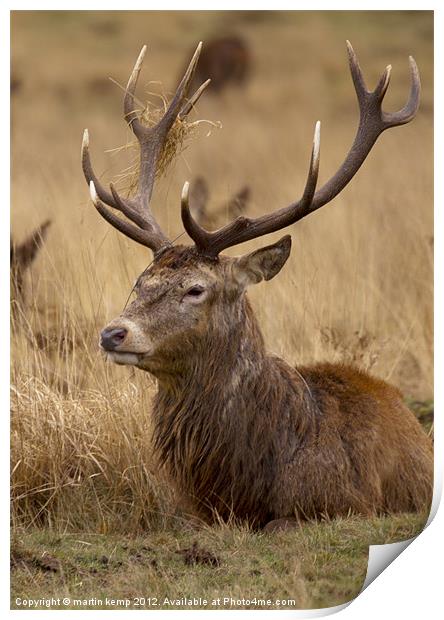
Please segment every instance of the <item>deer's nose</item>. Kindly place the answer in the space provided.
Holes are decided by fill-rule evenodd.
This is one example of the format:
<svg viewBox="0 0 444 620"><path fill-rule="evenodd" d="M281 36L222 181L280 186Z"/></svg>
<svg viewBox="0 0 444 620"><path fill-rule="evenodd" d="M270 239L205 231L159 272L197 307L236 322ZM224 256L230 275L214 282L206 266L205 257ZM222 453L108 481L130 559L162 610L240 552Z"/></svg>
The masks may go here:
<svg viewBox="0 0 444 620"><path fill-rule="evenodd" d="M100 335L100 344L102 348L108 351L113 351L119 345L123 342L128 332L126 328L105 328Z"/></svg>

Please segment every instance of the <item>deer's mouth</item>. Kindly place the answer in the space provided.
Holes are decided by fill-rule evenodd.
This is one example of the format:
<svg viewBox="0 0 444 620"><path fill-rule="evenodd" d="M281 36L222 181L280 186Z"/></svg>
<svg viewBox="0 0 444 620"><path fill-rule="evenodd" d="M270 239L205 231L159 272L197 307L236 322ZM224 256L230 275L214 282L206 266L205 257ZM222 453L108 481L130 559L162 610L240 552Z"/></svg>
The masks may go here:
<svg viewBox="0 0 444 620"><path fill-rule="evenodd" d="M136 326L129 321L121 322L117 325L111 324L100 332L99 348L109 361L121 365L139 366L146 357L150 355L150 350L146 351L147 344L139 342L140 338L140 333Z"/></svg>
<svg viewBox="0 0 444 620"><path fill-rule="evenodd" d="M136 366L146 357L147 353L138 353L123 351L104 351L105 354L108 360L119 365L131 365Z"/></svg>

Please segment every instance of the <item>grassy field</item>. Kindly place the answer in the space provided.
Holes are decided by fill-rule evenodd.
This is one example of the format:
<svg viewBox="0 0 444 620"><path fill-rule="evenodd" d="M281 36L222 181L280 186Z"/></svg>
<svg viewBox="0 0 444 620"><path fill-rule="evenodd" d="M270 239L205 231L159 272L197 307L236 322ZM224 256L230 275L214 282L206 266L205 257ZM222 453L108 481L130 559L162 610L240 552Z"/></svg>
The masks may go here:
<svg viewBox="0 0 444 620"><path fill-rule="evenodd" d="M217 526L195 531L183 524L133 537L93 534L88 532L56 533L41 529L17 531L12 546L13 586L11 594L12 608L24 608L17 599L69 598L68 604L54 602L51 608L68 609L142 608L161 609L286 609L319 608L342 604L354 598L362 587L367 570L368 546L375 543L381 544L411 538L422 530L425 515L403 515L389 518L358 519L354 518L304 526L301 530L270 535L255 533L241 527ZM118 605L111 603L111 598L126 602Z"/></svg>
<svg viewBox="0 0 444 620"><path fill-rule="evenodd" d="M289 262L279 277L250 292L269 349L295 364L327 359L352 361L400 387L430 433L433 417L433 17L431 12L170 12L38 12L15 12L12 17L12 74L20 84L12 99L12 235L18 241L49 216L53 220L46 243L28 277L26 306L12 336L12 456L13 596L126 597L142 596L148 582L152 597L179 596L294 598L299 608L338 604L358 593L364 579L368 544L400 540L416 534L427 517L411 515L310 524L299 531L263 536L238 527L218 526L195 531L182 522L168 484L158 471L150 449L150 402L155 386L146 373L105 364L97 348L98 330L121 310L136 277L149 261L147 253L103 223L90 203L79 157L83 128L89 127L94 167L105 181L116 180L131 161L131 152L109 152L131 139L121 115L121 91L107 76L124 84L143 43L150 45L138 96L171 92L186 57L197 41L224 32L242 33L252 49L253 69L248 86L201 99L196 117L213 123L203 123L156 187L152 209L172 238L182 234L179 206L182 183L201 173L208 180L215 206L247 182L252 189L251 215L291 203L302 191L315 120L322 120L321 183L336 170L352 141L357 120L357 107L347 65L345 39L353 43L369 85L374 85L387 63L394 66L385 109L402 107L409 89L408 54L414 55L420 69L423 89L421 109L415 122L382 135L354 182L328 207L290 229L294 245ZM218 558L217 563L184 563L188 556L175 551L192 548L194 542ZM262 244L261 240L244 245L242 252ZM54 558L53 568L45 568L45 556Z"/></svg>

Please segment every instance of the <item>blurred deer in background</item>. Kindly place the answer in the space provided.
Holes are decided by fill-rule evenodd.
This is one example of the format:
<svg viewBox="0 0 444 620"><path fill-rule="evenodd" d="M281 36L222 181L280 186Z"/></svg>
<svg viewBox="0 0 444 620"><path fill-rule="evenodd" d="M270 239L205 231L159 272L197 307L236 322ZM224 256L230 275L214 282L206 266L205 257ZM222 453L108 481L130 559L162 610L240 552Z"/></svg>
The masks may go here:
<svg viewBox="0 0 444 620"><path fill-rule="evenodd" d="M245 40L237 36L228 36L209 40L202 52L190 85L190 89L195 89L207 79L211 79L211 83L209 86L209 91L215 93L219 93L230 85L235 85L240 86L245 85L251 70L251 56L248 45Z"/></svg>
<svg viewBox="0 0 444 620"><path fill-rule="evenodd" d="M381 105L389 83L391 66L387 67L374 90L368 91L352 46L348 44L349 63L360 111L360 121L352 147L336 173L316 192L320 151L320 126L317 122L307 178L301 199L272 213L255 218L240 217L211 233L198 224L190 211L188 182L183 189L181 207L183 225L195 245L173 245L162 230L150 209L157 161L173 124L191 109L201 91L186 100L202 45L198 47L166 113L154 128L143 125L135 109L134 93L145 50L141 52L128 83L124 104L124 115L140 144L140 176L136 195L122 199L112 184L107 191L92 170L87 129L83 141L83 169L96 210L114 227L153 252L153 262L138 278L135 287L136 299L101 332L100 346L109 359L118 364L135 366L157 377L158 388L153 407L155 449L180 493L201 517L210 520L216 512L222 519L234 518L272 529L303 519L428 509L432 494L433 460L431 443L395 388L353 366L325 363L295 368L266 351L261 331L246 295L248 287L275 277L287 262L292 242L289 234L272 244L236 258L223 255L223 250L292 225L333 200L353 178L383 130L410 122L417 112L420 95L419 74L414 60L410 57L411 91L405 107L394 113L383 112ZM119 210L127 219L117 216Z"/></svg>
<svg viewBox="0 0 444 620"><path fill-rule="evenodd" d="M11 325L15 337L22 337L33 350L40 350L41 355L30 357L28 362L30 367L34 364L38 366L37 374L42 377L47 385L54 387L65 393L69 387L68 383L60 371L59 361L71 351L74 345L74 339L72 334L66 331L60 332L58 326L48 324L47 315L54 313L55 308L47 304L38 305L34 298L29 295L27 281L32 267L46 239L51 220L47 220L39 226L21 243L16 243L11 237L10 248L10 291Z"/></svg>
<svg viewBox="0 0 444 620"><path fill-rule="evenodd" d="M18 94L22 89L23 87L23 80L15 75L11 75L10 82L10 93L11 97Z"/></svg>
<svg viewBox="0 0 444 620"><path fill-rule="evenodd" d="M204 177L196 177L190 185L190 202L193 214L200 225L210 230L216 228L225 221L233 219L245 212L249 201L251 192L248 186L243 187L226 202L222 203L218 208L208 211L209 189Z"/></svg>
<svg viewBox="0 0 444 620"><path fill-rule="evenodd" d="M13 326L22 316L27 303L25 281L27 275L39 252L46 238L48 228L51 224L51 220L47 220L42 224L34 229L32 233L22 242L18 244L11 238L10 245L10 290L11 314L13 321Z"/></svg>

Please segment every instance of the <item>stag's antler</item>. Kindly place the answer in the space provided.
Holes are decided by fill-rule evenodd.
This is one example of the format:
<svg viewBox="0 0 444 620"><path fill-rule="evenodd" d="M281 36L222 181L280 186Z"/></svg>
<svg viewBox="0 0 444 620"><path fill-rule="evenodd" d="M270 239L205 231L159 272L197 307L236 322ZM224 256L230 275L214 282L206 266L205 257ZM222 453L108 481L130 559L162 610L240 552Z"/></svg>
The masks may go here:
<svg viewBox="0 0 444 620"><path fill-rule="evenodd" d="M294 223L323 206L337 196L350 181L363 163L380 134L386 129L407 123L413 119L418 109L420 96L420 82L418 70L414 59L410 56L411 86L409 99L402 109L394 113L387 113L382 110L382 102L389 83L391 68L390 64L385 70L374 91L368 91L357 59L351 44L347 41L350 68L360 110L360 119L358 129L352 146L344 161L336 173L315 193L319 164L320 134L320 122L316 126L310 165L304 193L300 200L272 213L253 219L240 216L229 224L213 232L203 229L195 220L190 212L188 195L189 185L185 183L182 194L182 218L185 229L194 242L198 251L206 256L215 257L224 249L281 229Z"/></svg>
<svg viewBox="0 0 444 620"><path fill-rule="evenodd" d="M84 133L82 147L82 165L85 177L90 187L90 194L96 209L109 223L129 237L156 252L171 244L156 221L150 209L150 202L156 174L156 166L165 144L168 134L177 118L181 120L190 112L209 82L208 80L187 100L188 89L194 73L202 46L200 42L164 116L154 127L147 127L140 121L139 114L135 107L134 95L139 74L146 51L146 45L142 48L128 82L124 99L124 116L140 144L140 168L137 192L133 198L123 199L111 183L109 191L105 189L93 171L89 153L89 140L88 129ZM132 223L122 219L109 210L103 203L123 213Z"/></svg>

